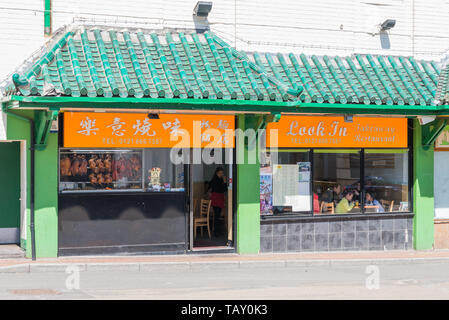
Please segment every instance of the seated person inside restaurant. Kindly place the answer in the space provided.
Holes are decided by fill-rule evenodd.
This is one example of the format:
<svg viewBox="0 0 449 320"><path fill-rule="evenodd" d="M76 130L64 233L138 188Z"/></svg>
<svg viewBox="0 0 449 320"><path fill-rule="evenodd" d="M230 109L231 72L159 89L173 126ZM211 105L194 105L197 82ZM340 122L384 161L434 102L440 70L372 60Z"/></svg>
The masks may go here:
<svg viewBox="0 0 449 320"><path fill-rule="evenodd" d="M356 188L353 189L354 195L354 200L358 200L360 204L362 202L362 198L361 187L360 181L357 181Z"/></svg>
<svg viewBox="0 0 449 320"><path fill-rule="evenodd" d="M328 203L334 202L335 205L340 201L341 197L341 185L337 183L333 187L329 188L323 193L321 197L321 201Z"/></svg>
<svg viewBox="0 0 449 320"><path fill-rule="evenodd" d="M385 212L384 208L383 207L375 197L375 193L372 191L366 191L365 202L365 206L367 206L378 207L373 209L376 209L376 212Z"/></svg>
<svg viewBox="0 0 449 320"><path fill-rule="evenodd" d="M339 213L341 214L348 213L354 208L355 204L352 200L353 200L354 194L354 192L350 190L344 192L344 196L343 197L338 204L336 208L336 212L337 214Z"/></svg>

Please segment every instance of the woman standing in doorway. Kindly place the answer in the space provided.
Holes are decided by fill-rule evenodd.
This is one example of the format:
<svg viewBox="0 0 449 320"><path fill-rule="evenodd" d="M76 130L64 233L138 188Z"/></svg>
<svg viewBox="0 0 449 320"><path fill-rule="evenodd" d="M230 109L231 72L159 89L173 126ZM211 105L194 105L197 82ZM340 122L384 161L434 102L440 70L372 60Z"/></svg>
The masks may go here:
<svg viewBox="0 0 449 320"><path fill-rule="evenodd" d="M224 195L227 189L227 180L224 175L224 171L222 167L218 167L215 171L215 173L213 177L209 183L209 187L211 192L211 204L213 208L214 212L214 236L219 236L218 227L218 221L220 217L222 209L224 208L225 203L225 199Z"/></svg>

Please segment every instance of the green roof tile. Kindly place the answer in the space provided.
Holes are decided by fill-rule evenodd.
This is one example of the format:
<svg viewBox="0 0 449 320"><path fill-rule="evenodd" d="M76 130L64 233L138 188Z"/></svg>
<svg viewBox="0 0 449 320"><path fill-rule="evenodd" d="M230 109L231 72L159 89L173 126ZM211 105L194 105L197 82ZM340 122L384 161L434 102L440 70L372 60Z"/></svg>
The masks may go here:
<svg viewBox="0 0 449 320"><path fill-rule="evenodd" d="M54 46L45 52L22 74L14 74L12 79L18 94L29 96L46 95L52 87L58 96L86 96L123 97L215 99L231 100L300 101L305 103L411 105L432 105L437 100L441 103L449 101L449 67L441 71L435 61L418 61L410 57L375 56L358 54L353 56L335 57L313 55L309 56L299 52L286 54L253 52L246 53L238 51L213 33L198 34L190 31L175 33L162 32L106 30L102 27L80 28L56 38Z"/></svg>

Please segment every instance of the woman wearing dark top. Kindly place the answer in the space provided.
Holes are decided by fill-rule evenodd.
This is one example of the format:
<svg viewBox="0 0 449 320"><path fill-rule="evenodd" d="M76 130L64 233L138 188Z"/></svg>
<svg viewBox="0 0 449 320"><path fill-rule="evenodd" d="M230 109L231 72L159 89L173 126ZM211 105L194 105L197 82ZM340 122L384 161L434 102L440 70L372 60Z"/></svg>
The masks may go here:
<svg viewBox="0 0 449 320"><path fill-rule="evenodd" d="M224 175L224 171L222 167L218 167L215 172L213 177L209 183L209 187L211 192L211 204L213 208L214 212L214 236L218 235L217 229L218 227L218 221L220 217L222 209L224 208L225 200L224 194L227 189L227 183L226 178Z"/></svg>

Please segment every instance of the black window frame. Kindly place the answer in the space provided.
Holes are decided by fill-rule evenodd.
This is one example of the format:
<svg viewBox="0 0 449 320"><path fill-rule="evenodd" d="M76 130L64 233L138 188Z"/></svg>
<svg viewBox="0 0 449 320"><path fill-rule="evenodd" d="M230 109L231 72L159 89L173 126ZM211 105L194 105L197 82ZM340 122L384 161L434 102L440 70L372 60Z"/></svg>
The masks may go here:
<svg viewBox="0 0 449 320"><path fill-rule="evenodd" d="M319 217L333 217L337 214L328 214L324 213L314 214L313 199L314 164L314 150L333 149L359 150L360 158L360 180L362 196L361 210L360 212L339 214L337 215L343 217L347 216L349 217L359 215L367 216L380 214L376 212L366 212L364 207L365 201L365 192L366 192L364 184L365 176L365 166L364 162L365 158L365 149L374 150L383 150L387 149L396 150L402 150L407 149L408 153L408 196L409 210L397 212L389 212L381 213L386 215L403 214L409 214L414 212L413 199L413 183L414 179L413 172L413 133L414 135L413 126L413 120L408 118L407 125L407 134L408 138L407 143L407 148L293 148L289 147L281 148L277 148L277 150L288 149L296 149L300 152L299 150L308 150L311 167L310 196L310 205L311 211L305 211L286 213L279 213L271 215L264 215L260 214L261 219L265 220L268 219L285 218L308 217L312 218ZM270 149L267 148L268 153Z"/></svg>

